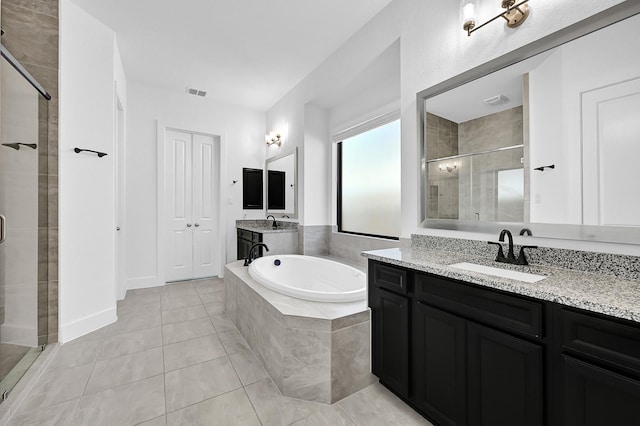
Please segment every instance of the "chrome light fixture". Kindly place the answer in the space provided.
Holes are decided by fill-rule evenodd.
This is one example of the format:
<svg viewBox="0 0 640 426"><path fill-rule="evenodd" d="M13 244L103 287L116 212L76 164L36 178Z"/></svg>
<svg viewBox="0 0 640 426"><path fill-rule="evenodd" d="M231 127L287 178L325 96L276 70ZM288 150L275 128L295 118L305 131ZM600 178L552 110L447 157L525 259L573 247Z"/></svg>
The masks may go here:
<svg viewBox="0 0 640 426"><path fill-rule="evenodd" d="M266 144L269 146L274 145L281 146L282 142L281 135L279 134L277 134L273 137L269 138L269 136L267 136L266 140Z"/></svg>
<svg viewBox="0 0 640 426"><path fill-rule="evenodd" d="M468 35L499 18L505 18L507 27L511 28L515 28L521 25L527 18L530 12L530 6L527 4L529 0L524 0L516 3L516 0L501 0L501 6L505 11L497 15L479 26L476 26L475 16L477 12L479 4L479 0L462 0L460 4L460 17L464 31L466 31Z"/></svg>

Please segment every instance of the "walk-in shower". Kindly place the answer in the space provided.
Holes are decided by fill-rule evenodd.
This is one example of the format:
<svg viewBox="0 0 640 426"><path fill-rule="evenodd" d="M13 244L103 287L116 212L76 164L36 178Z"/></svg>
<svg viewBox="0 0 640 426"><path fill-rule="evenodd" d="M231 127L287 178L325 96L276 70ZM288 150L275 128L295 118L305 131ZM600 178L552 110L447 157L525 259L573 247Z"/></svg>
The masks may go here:
<svg viewBox="0 0 640 426"><path fill-rule="evenodd" d="M0 99L0 394L3 400L37 357L44 342L39 341L39 331L47 328L47 292L38 291L38 283L47 279L47 234L40 231L47 227L47 191L46 180L41 180L47 173L47 124L49 95L2 45Z"/></svg>

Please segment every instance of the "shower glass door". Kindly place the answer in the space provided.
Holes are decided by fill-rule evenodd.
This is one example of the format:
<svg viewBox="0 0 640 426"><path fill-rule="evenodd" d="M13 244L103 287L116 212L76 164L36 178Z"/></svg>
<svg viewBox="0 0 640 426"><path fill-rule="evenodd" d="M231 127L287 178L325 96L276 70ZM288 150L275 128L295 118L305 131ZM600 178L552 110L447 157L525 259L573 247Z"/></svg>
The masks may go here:
<svg viewBox="0 0 640 426"><path fill-rule="evenodd" d="M46 147L47 129L47 102L17 70L3 56L1 60L0 113L0 316L0 394L3 400L40 353L38 346L38 278L39 172L39 158L41 143Z"/></svg>

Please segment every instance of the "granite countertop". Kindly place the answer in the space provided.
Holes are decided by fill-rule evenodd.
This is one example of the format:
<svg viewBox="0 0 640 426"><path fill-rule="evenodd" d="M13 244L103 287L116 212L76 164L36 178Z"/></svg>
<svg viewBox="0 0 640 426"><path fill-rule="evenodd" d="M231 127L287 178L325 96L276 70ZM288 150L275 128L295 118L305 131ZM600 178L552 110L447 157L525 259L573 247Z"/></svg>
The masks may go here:
<svg viewBox="0 0 640 426"><path fill-rule="evenodd" d="M264 234L267 233L290 233L298 231L298 222L281 221L277 221L278 226L277 228L273 228L271 220L236 220L236 228L245 230Z"/></svg>
<svg viewBox="0 0 640 426"><path fill-rule="evenodd" d="M420 248L395 248L363 252L362 255L370 259L484 286L591 311L629 320L640 322L640 282L609 275L536 265L523 266L500 264L489 259L455 252L431 251ZM542 275L548 277L536 283L531 283L453 268L447 265L466 262Z"/></svg>

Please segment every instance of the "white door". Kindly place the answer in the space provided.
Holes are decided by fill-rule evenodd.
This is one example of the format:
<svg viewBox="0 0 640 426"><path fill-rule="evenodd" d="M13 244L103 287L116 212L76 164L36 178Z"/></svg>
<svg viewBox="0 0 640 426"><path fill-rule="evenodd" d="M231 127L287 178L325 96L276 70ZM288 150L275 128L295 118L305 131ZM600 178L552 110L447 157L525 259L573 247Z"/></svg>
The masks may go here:
<svg viewBox="0 0 640 426"><path fill-rule="evenodd" d="M194 134L192 139L193 169L193 217L194 221L193 232L193 278L199 278L213 276L218 273L218 254L216 249L218 242L217 226L218 222L217 208L218 192L218 174L215 166L218 162L216 150L217 145L212 136L198 134Z"/></svg>
<svg viewBox="0 0 640 426"><path fill-rule="evenodd" d="M640 167L636 164L640 154L640 78L612 85L583 94L582 98L583 146L583 224L588 225L611 226L640 226L640 200L632 190L640 179Z"/></svg>
<svg viewBox="0 0 640 426"><path fill-rule="evenodd" d="M166 185L166 211L169 225L167 245L168 254L167 261L167 281L173 281L193 278L193 237L192 230L193 226L192 215L192 157L191 153L192 147L192 134L173 131L166 131L165 151L166 173L165 179Z"/></svg>
<svg viewBox="0 0 640 426"><path fill-rule="evenodd" d="M218 228L217 208L218 200L217 146L212 136L167 130L165 140L165 169L166 211L168 227L166 281L175 281L214 276L218 273Z"/></svg>

